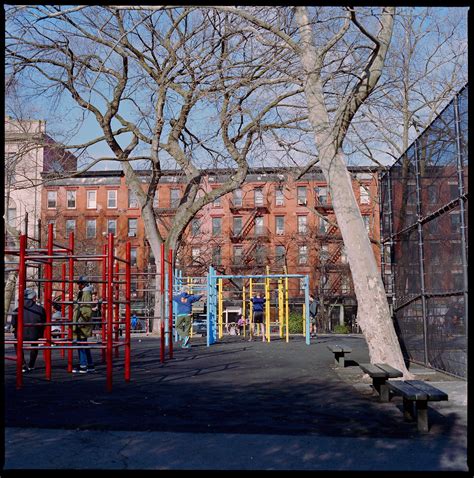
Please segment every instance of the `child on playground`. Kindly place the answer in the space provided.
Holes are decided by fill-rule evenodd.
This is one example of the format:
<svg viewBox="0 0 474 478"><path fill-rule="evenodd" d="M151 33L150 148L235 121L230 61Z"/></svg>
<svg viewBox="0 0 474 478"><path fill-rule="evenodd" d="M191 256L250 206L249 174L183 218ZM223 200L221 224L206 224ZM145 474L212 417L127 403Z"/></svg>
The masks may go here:
<svg viewBox="0 0 474 478"><path fill-rule="evenodd" d="M243 315L240 315L239 319L237 323L238 329L238 335L243 335L244 325L246 325L246 320Z"/></svg>

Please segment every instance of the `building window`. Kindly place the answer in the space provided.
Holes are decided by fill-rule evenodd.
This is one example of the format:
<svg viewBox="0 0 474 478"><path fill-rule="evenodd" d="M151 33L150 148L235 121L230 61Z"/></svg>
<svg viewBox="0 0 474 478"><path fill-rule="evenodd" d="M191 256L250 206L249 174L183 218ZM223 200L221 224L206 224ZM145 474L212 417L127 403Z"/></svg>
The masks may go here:
<svg viewBox="0 0 474 478"><path fill-rule="evenodd" d="M130 260L131 266L136 266L137 264L137 249L136 247L132 247L130 250Z"/></svg>
<svg viewBox="0 0 474 478"><path fill-rule="evenodd" d="M192 248L192 261L194 265L199 264L200 254L200 249L198 248Z"/></svg>
<svg viewBox="0 0 474 478"><path fill-rule="evenodd" d="M154 208L158 208L159 206L159 189L157 188L155 192L155 194L153 200L153 206Z"/></svg>
<svg viewBox="0 0 474 478"><path fill-rule="evenodd" d="M325 244L323 245L322 245L320 250L319 253L319 258L322 263L326 263L329 258L329 251L328 246L329 245Z"/></svg>
<svg viewBox="0 0 474 478"><path fill-rule="evenodd" d="M284 198L283 189L279 188L278 187L275 191L275 205L278 206L284 206Z"/></svg>
<svg viewBox="0 0 474 478"><path fill-rule="evenodd" d="M260 207L264 205L264 201L263 188L255 188L254 191L254 202L256 207Z"/></svg>
<svg viewBox="0 0 474 478"><path fill-rule="evenodd" d="M347 276L343 276L341 279L341 293L344 294L349 294L350 292L350 278Z"/></svg>
<svg viewBox="0 0 474 478"><path fill-rule="evenodd" d="M451 270L452 280L452 289L458 291L460 291L464 290L464 285L463 274L461 270L453 270L452 272Z"/></svg>
<svg viewBox="0 0 474 478"><path fill-rule="evenodd" d="M457 199L455 198L459 197L459 189L457 183L450 183L449 186L449 199L452 200Z"/></svg>
<svg viewBox="0 0 474 478"><path fill-rule="evenodd" d="M86 236L88 239L95 238L96 236L96 219L90 219L86 221Z"/></svg>
<svg viewBox="0 0 474 478"><path fill-rule="evenodd" d="M238 216L237 217L233 217L233 234L234 236L238 236L241 234L242 230L242 217Z"/></svg>
<svg viewBox="0 0 474 478"><path fill-rule="evenodd" d="M48 209L53 209L57 207L57 191L48 191L47 196L47 205Z"/></svg>
<svg viewBox="0 0 474 478"><path fill-rule="evenodd" d="M275 216L276 231L276 235L284 235L284 216Z"/></svg>
<svg viewBox="0 0 474 478"><path fill-rule="evenodd" d="M297 204L300 205L307 205L307 190L306 186L298 186L297 189Z"/></svg>
<svg viewBox="0 0 474 478"><path fill-rule="evenodd" d="M181 197L181 190L179 189L171 189L170 194L171 194L170 199L170 207L173 208L178 208L179 206L180 201Z"/></svg>
<svg viewBox="0 0 474 478"><path fill-rule="evenodd" d="M348 259L346 250L344 246L342 246L341 255L340 259L341 263L345 263L344 264L348 262ZM390 246L386 246L386 250L390 251Z"/></svg>
<svg viewBox="0 0 474 478"><path fill-rule="evenodd" d="M241 265L242 263L243 250L242 246L235 246L233 250L233 261L234 265Z"/></svg>
<svg viewBox="0 0 474 478"><path fill-rule="evenodd" d="M275 261L277 265L284 265L285 263L285 257L286 255L285 246L279 245L278 244L275 248Z"/></svg>
<svg viewBox="0 0 474 478"><path fill-rule="evenodd" d="M307 232L307 216L303 216L299 215L298 217L297 215L297 220L298 234L306 234Z"/></svg>
<svg viewBox="0 0 474 478"><path fill-rule="evenodd" d="M262 265L265 263L266 259L266 249L264 245L260 244L259 243L256 247L255 252L255 256L256 262L258 265Z"/></svg>
<svg viewBox="0 0 474 478"><path fill-rule="evenodd" d="M67 208L70 209L76 209L76 191L71 190L67 190Z"/></svg>
<svg viewBox="0 0 474 478"><path fill-rule="evenodd" d="M11 199L10 198L9 205L7 212L7 221L10 226L15 227L16 227L17 211L17 207L15 202Z"/></svg>
<svg viewBox="0 0 474 478"><path fill-rule="evenodd" d="M360 191L360 204L369 204L370 202L369 192L367 188L368 188L368 186L360 185L359 189Z"/></svg>
<svg viewBox="0 0 474 478"><path fill-rule="evenodd" d="M221 247L219 246L215 246L212 250L212 259L213 265L218 266L222 265L221 264L222 259L221 256Z"/></svg>
<svg viewBox="0 0 474 478"><path fill-rule="evenodd" d="M328 203L328 198L327 187L317 187L316 190L317 197L318 199L318 203L322 205L327 205Z"/></svg>
<svg viewBox="0 0 474 478"><path fill-rule="evenodd" d="M329 224L325 219L321 218L320 217L319 226L319 230L320 234L326 234L328 230L329 226Z"/></svg>
<svg viewBox="0 0 474 478"><path fill-rule="evenodd" d="M70 237L70 233L75 233L76 221L73 219L66 219L66 237Z"/></svg>
<svg viewBox="0 0 474 478"><path fill-rule="evenodd" d="M255 235L258 236L262 236L265 234L264 227L264 218L260 216L259 216L255 218Z"/></svg>
<svg viewBox="0 0 474 478"><path fill-rule="evenodd" d="M234 206L238 207L242 206L242 191L241 189L237 189L233 191L233 202Z"/></svg>
<svg viewBox="0 0 474 478"><path fill-rule="evenodd" d="M300 278L299 281L299 286L300 292L304 292L306 288L305 279L306 278Z"/></svg>
<svg viewBox="0 0 474 478"><path fill-rule="evenodd" d="M131 237L136 237L137 235L137 222L138 222L137 218L129 218L128 221L128 236Z"/></svg>
<svg viewBox="0 0 474 478"><path fill-rule="evenodd" d="M194 218L191 223L191 234L194 236L196 236L200 234L201 224L201 222L199 218Z"/></svg>
<svg viewBox="0 0 474 478"><path fill-rule="evenodd" d="M107 232L108 234L112 233L115 237L116 236L117 230L117 220L115 219L109 219L107 223Z"/></svg>
<svg viewBox="0 0 474 478"><path fill-rule="evenodd" d="M97 196L97 191L93 190L88 190L87 193L87 209L96 209L97 205L97 200L96 202Z"/></svg>
<svg viewBox="0 0 474 478"><path fill-rule="evenodd" d="M428 193L428 203L431 204L437 204L439 200L438 187L435 185L429 185L427 189Z"/></svg>
<svg viewBox="0 0 474 478"><path fill-rule="evenodd" d="M118 208L117 207L117 190L108 190L107 193L107 208L112 209Z"/></svg>
<svg viewBox="0 0 474 478"><path fill-rule="evenodd" d="M220 217L213 217L212 220L212 235L214 236L218 236L222 234L222 218Z"/></svg>
<svg viewBox="0 0 474 478"><path fill-rule="evenodd" d="M139 205L137 197L134 191L130 190L128 190L128 208L134 209L139 207Z"/></svg>
<svg viewBox="0 0 474 478"><path fill-rule="evenodd" d="M362 218L367 232L370 233L370 216L364 215L363 214Z"/></svg>
<svg viewBox="0 0 474 478"><path fill-rule="evenodd" d="M451 232L459 232L460 230L460 213L458 212L452 212L454 213L450 213L450 228Z"/></svg>
<svg viewBox="0 0 474 478"><path fill-rule="evenodd" d="M298 261L299 265L303 265L307 264L307 258L308 260L307 253L307 246L305 245L300 245L299 248Z"/></svg>
<svg viewBox="0 0 474 478"><path fill-rule="evenodd" d="M213 204L212 202L213 207L220 207L221 205L221 198L220 196L215 199L214 198Z"/></svg>

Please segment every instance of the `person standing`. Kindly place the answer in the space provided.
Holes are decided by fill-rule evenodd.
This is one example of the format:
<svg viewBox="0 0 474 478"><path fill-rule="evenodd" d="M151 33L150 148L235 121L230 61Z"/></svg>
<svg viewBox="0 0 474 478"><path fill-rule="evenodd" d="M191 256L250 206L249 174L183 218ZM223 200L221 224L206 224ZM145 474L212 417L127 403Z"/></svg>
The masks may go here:
<svg viewBox="0 0 474 478"><path fill-rule="evenodd" d="M182 348L190 348L189 342L190 338L189 336L192 325L192 304L201 299L204 295L191 295L184 291L173 298L173 301L177 303L176 331L177 331L182 341Z"/></svg>
<svg viewBox="0 0 474 478"><path fill-rule="evenodd" d="M46 312L43 306L36 303L37 296L35 290L27 287L24 292L23 317L23 339L26 341L37 341L44 336L45 325L40 325L46 323ZM34 370L36 361L38 354L38 344L31 344L33 348L30 350L28 366L26 363L24 356L22 357L23 365L22 371L27 372ZM17 338L17 329L18 307L13 311L12 324L15 338Z"/></svg>
<svg viewBox="0 0 474 478"><path fill-rule="evenodd" d="M90 323L92 318L92 289L89 285L88 279L84 276L80 276L77 281L78 287L78 292L75 301L75 307L73 321L75 324L73 327L73 340L78 341L83 341L87 343L88 338L92 336L93 324ZM94 373L95 369L90 349L88 348L78 348L79 365L73 368L72 372L81 374Z"/></svg>
<svg viewBox="0 0 474 478"><path fill-rule="evenodd" d="M265 334L264 313L264 307L266 300L265 298L261 297L261 293L257 292L254 297L250 299L253 309L253 323L256 324L256 332L258 335L258 329L261 328L262 337L262 341L266 341ZM250 329L250 336L249 341L252 341L252 335L253 331Z"/></svg>
<svg viewBox="0 0 474 478"><path fill-rule="evenodd" d="M310 336L316 338L317 336L317 316L319 304L319 301L312 295L311 294L309 298L309 302L310 328Z"/></svg>

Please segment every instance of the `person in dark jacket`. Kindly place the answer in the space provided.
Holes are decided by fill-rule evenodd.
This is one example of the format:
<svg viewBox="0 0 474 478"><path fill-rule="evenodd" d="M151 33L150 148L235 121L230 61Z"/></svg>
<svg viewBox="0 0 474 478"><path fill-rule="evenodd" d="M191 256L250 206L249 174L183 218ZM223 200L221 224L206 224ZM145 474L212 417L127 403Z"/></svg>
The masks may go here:
<svg viewBox="0 0 474 478"><path fill-rule="evenodd" d="M173 301L177 303L176 324L176 329L182 341L182 348L190 348L189 342L190 338L189 336L192 325L192 304L201 299L204 295L191 295L184 291L173 298Z"/></svg>
<svg viewBox="0 0 474 478"><path fill-rule="evenodd" d="M316 338L317 336L317 314L318 310L319 302L313 295L310 295L309 300L309 306L310 324L311 328L310 329L310 336Z"/></svg>
<svg viewBox="0 0 474 478"><path fill-rule="evenodd" d="M44 336L45 325L40 325L46 323L46 312L44 308L36 303L36 292L30 288L26 288L24 292L23 319L23 340L28 341L37 341ZM23 372L34 370L38 352L37 344L30 344L34 347L30 351L28 366L23 355ZM12 322L15 338L17 338L17 326L18 308L16 308L13 315Z"/></svg>
<svg viewBox="0 0 474 478"><path fill-rule="evenodd" d="M253 309L253 323L257 325L256 330L257 334L259 326L262 334L262 341L266 341L265 335L264 312L264 308L266 300L265 298L261 297L261 293L257 292L250 300L252 304ZM253 331L250 329L250 336L249 341L252 341L253 337L252 336Z"/></svg>

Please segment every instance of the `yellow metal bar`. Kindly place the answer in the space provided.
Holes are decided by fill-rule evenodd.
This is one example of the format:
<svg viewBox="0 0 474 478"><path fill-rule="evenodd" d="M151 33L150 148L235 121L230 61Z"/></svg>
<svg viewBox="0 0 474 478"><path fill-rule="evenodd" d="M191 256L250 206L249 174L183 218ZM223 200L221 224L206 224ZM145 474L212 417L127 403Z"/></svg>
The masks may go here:
<svg viewBox="0 0 474 478"><path fill-rule="evenodd" d="M283 338L283 330L284 324L283 320L284 316L284 310L283 289L283 281L280 277L280 279L278 279L278 306L279 328L279 332L280 338Z"/></svg>
<svg viewBox="0 0 474 478"><path fill-rule="evenodd" d="M285 312L286 332L286 342L289 342L289 299L288 294L289 296L288 289L288 279L286 276L285 281ZM286 269L285 267L285 271L286 273Z"/></svg>
<svg viewBox="0 0 474 478"><path fill-rule="evenodd" d="M305 318L306 316L305 303L303 303L302 314L304 315L302 316L303 322L303 335L306 336L306 322Z"/></svg>
<svg viewBox="0 0 474 478"><path fill-rule="evenodd" d="M242 299L242 316L244 320L243 331L244 338L246 335L246 288L245 283L243 280Z"/></svg>
<svg viewBox="0 0 474 478"><path fill-rule="evenodd" d="M265 300L266 298L265 307L265 322L266 328L265 326L267 342L270 342L270 280L267 276L267 278L265 278ZM266 269L266 274L269 275L269 267L267 264Z"/></svg>
<svg viewBox="0 0 474 478"><path fill-rule="evenodd" d="M223 334L223 316L222 318L223 312L222 287L223 285L222 283L222 279L218 279L218 313L219 335L219 339L222 338Z"/></svg>

